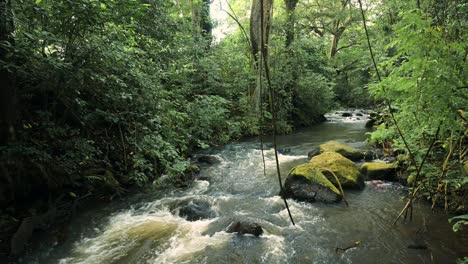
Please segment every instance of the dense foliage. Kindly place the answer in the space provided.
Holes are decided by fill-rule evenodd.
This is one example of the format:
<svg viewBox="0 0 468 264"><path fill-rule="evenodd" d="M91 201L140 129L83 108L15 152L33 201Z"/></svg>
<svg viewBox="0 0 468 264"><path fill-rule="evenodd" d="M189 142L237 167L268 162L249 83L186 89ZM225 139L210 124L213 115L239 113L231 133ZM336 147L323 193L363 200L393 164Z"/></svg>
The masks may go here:
<svg viewBox="0 0 468 264"><path fill-rule="evenodd" d="M409 183L420 190L418 194L428 199L435 205L440 204L447 210L454 210L465 213L468 209L467 190L468 177L466 168L467 138L467 122L465 114L467 103L467 76L466 65L468 40L467 35L467 22L468 6L460 1L418 1L418 4L398 1L388 1L387 6L383 7L376 23L380 28L381 40L379 44L383 52L379 64L383 77L382 82L373 86L372 91L379 100L387 100L391 103L396 121L401 130L403 137L398 132L394 123L390 118L371 135L374 142L391 143L394 150L405 155L400 158L408 167ZM417 172L426 155L428 160L422 165L420 176L416 178ZM405 146L403 139L409 145Z"/></svg>
<svg viewBox="0 0 468 264"><path fill-rule="evenodd" d="M243 57L225 56L222 45L209 49L211 39L195 21L189 5L177 6L171 1L162 0L146 1L113 1L103 2L95 0L57 1L13 1L11 8L15 23L14 43L2 42L2 48L7 49L12 59L1 65L16 73L17 110L15 139L2 148L2 169L10 172L1 185L14 190L4 190L3 202L28 195L31 191L46 191L63 186L110 186L115 189L118 185L112 177L105 177L105 172L96 172L95 168L102 168L113 173L118 182L143 184L155 176L165 173L176 176L184 172L187 166L186 157L190 149L224 143L243 135L256 133L256 123L252 118L244 95L246 82ZM27 185L26 190L15 190L15 186ZM28 180L25 175L29 169L34 171ZM202 7L205 3L196 3Z"/></svg>

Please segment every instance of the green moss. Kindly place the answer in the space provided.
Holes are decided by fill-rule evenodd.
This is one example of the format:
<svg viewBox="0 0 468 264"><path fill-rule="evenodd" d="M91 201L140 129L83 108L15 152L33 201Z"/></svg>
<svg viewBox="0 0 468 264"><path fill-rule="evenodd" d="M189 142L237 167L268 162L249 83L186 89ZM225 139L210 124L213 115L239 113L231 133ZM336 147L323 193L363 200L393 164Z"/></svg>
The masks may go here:
<svg viewBox="0 0 468 264"><path fill-rule="evenodd" d="M365 168L368 171L374 171L383 170L396 169L397 167L396 163L392 163L376 162L365 162L361 167L361 168Z"/></svg>
<svg viewBox="0 0 468 264"><path fill-rule="evenodd" d="M394 179L397 167L397 163L372 162L365 162L361 167L361 172L371 179L387 180L391 180Z"/></svg>
<svg viewBox="0 0 468 264"><path fill-rule="evenodd" d="M329 180L334 183L336 181L333 175L328 171L332 171L337 177L343 187L362 187L363 184L361 175L359 171L355 166L354 162L344 157L340 154L335 152L325 152L321 154L312 158L309 163L313 167L321 170Z"/></svg>
<svg viewBox="0 0 468 264"><path fill-rule="evenodd" d="M322 172L322 171L316 168L311 164L310 163L306 163L304 164L300 164L295 167L290 171L289 175L301 176L307 179L312 182L316 183L329 189L335 193L341 196L340 192L335 185L331 182L327 178Z"/></svg>
<svg viewBox="0 0 468 264"><path fill-rule="evenodd" d="M349 159L354 160L360 160L364 157L363 153L356 149L346 144L335 141L329 141L319 146L320 151L321 153L328 152L335 152L340 154Z"/></svg>

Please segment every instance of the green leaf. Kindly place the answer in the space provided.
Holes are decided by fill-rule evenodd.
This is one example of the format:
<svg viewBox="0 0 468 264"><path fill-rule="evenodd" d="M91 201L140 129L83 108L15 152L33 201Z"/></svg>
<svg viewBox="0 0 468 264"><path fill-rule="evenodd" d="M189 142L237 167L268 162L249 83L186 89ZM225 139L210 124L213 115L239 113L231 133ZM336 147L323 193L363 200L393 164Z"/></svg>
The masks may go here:
<svg viewBox="0 0 468 264"><path fill-rule="evenodd" d="M455 221L455 223L452 228L454 232L458 232L462 227L464 225L468 225L468 214L463 215L457 216L449 219L450 224L451 223L454 221Z"/></svg>
<svg viewBox="0 0 468 264"><path fill-rule="evenodd" d="M100 3L101 10L102 9L107 9L107 7L104 3Z"/></svg>
<svg viewBox="0 0 468 264"><path fill-rule="evenodd" d="M37 4L39 4L43 1L41 0L36 0L35 3Z"/></svg>

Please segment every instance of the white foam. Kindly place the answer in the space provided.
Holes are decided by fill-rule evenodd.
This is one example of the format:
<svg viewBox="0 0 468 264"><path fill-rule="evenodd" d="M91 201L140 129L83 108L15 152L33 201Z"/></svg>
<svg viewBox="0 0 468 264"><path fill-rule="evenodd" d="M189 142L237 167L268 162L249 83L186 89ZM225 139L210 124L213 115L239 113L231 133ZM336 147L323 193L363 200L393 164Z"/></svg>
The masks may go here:
<svg viewBox="0 0 468 264"><path fill-rule="evenodd" d="M166 211L158 211L152 214L134 215L130 210L112 217L103 232L94 237L87 237L76 243L72 251L72 256L67 258L61 259L59 263L109 263L120 259L139 246L141 246L141 242L149 240L153 241L170 238L171 243L170 248L174 247L174 244L182 244L178 247L188 246L187 251L199 250L198 241L202 233L210 223L217 219L203 220L190 222L180 217L173 215Z"/></svg>
<svg viewBox="0 0 468 264"><path fill-rule="evenodd" d="M214 221L214 219L208 220L192 222L192 224L187 224L183 225L178 229L178 233L170 239L170 246L154 259L147 262L150 263L160 264L171 263L183 263L191 259L194 254L203 250L210 246L211 247L219 246L227 242L231 238L232 234L228 234L224 231L215 233L213 236L203 235L202 234L207 228L210 223Z"/></svg>

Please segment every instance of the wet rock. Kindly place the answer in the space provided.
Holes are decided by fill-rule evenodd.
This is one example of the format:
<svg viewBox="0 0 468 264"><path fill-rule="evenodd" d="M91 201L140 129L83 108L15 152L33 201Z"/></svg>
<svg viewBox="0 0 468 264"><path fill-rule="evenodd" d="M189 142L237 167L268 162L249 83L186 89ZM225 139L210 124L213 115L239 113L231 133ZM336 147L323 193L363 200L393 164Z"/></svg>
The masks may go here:
<svg viewBox="0 0 468 264"><path fill-rule="evenodd" d="M21 254L24 250L29 241L32 237L34 231L38 229L46 230L48 228L53 224L57 215L57 208L53 205L48 211L43 214L37 215L33 215L29 217L24 218L16 231L13 235L10 241L10 256L17 256Z"/></svg>
<svg viewBox="0 0 468 264"><path fill-rule="evenodd" d="M341 116L344 117L351 117L352 115L352 113L346 112L344 112L344 114L343 112Z"/></svg>
<svg viewBox="0 0 468 264"><path fill-rule="evenodd" d="M263 230L261 226L258 224L254 222L248 222L236 221L231 223L228 227L226 231L228 233L238 233L239 235L250 234L251 234L257 237L263 234Z"/></svg>
<svg viewBox="0 0 468 264"><path fill-rule="evenodd" d="M355 166L354 162L346 158L340 154L335 152L325 152L321 154L312 158L309 163L312 166L321 170L328 180L338 187L336 183L335 175L340 182L343 188L353 188L362 189L364 186L364 182L360 172Z"/></svg>
<svg viewBox="0 0 468 264"><path fill-rule="evenodd" d="M378 159L384 159L384 156L385 154L382 149L374 149L372 150L367 150L362 152L364 156L364 161L370 161Z"/></svg>
<svg viewBox="0 0 468 264"><path fill-rule="evenodd" d="M294 167L290 172L285 182L283 193L280 194L285 198L292 198L301 201L314 202L318 201L327 203L338 202L343 198L339 190L327 178L320 169L316 168L311 163L306 163Z"/></svg>
<svg viewBox="0 0 468 264"><path fill-rule="evenodd" d="M195 175L198 175L201 171L201 169L199 165L195 164L190 164L188 168L189 171Z"/></svg>
<svg viewBox="0 0 468 264"><path fill-rule="evenodd" d="M329 152L335 152L340 154L346 158L351 160L354 161L358 161L363 159L364 158L364 154L360 151L346 144L335 141L329 141L319 146L319 149L320 153Z"/></svg>
<svg viewBox="0 0 468 264"><path fill-rule="evenodd" d="M327 119L324 115L320 115L314 120L318 123L326 122L327 120Z"/></svg>
<svg viewBox="0 0 468 264"><path fill-rule="evenodd" d="M285 154L289 154L291 152L291 148L282 148L278 149L278 151L279 153L284 155Z"/></svg>
<svg viewBox="0 0 468 264"><path fill-rule="evenodd" d="M204 156L199 156L197 160L200 163L205 163L211 165L215 164L220 163L220 159L214 156L208 155L202 155Z"/></svg>
<svg viewBox="0 0 468 264"><path fill-rule="evenodd" d="M308 157L311 158L320 154L320 150L319 148L315 148L315 149L309 152L308 153Z"/></svg>
<svg viewBox="0 0 468 264"><path fill-rule="evenodd" d="M356 116L363 116L363 114L361 113L357 113Z"/></svg>
<svg viewBox="0 0 468 264"><path fill-rule="evenodd" d="M181 206L178 210L179 212L179 216L186 218L189 221L196 221L204 219L209 219L215 217L215 212L211 209L211 205L207 202L203 201L191 201L186 204Z"/></svg>
<svg viewBox="0 0 468 264"><path fill-rule="evenodd" d="M376 120L374 119L370 119L366 122L365 127L368 128L372 128L376 122Z"/></svg>
<svg viewBox="0 0 468 264"><path fill-rule="evenodd" d="M411 244L407 246L407 248L412 249L417 249L424 250L428 249L428 248L427 244L423 243L425 244Z"/></svg>
<svg viewBox="0 0 468 264"><path fill-rule="evenodd" d="M364 152L363 153L365 162L366 161L370 161L376 158L376 154L372 151L366 151Z"/></svg>
<svg viewBox="0 0 468 264"><path fill-rule="evenodd" d="M204 181L210 181L211 178L205 175L198 174L197 176L196 174L195 180Z"/></svg>
<svg viewBox="0 0 468 264"><path fill-rule="evenodd" d="M367 162L363 164L362 165L360 169L361 173L368 179L375 180L381 180L394 181L396 180L397 164L397 163L374 162Z"/></svg>
<svg viewBox="0 0 468 264"><path fill-rule="evenodd" d="M119 183L114 175L113 171L111 169L103 168L91 168L83 171L82 174L85 177L91 177L95 179L100 179L98 180L92 181L92 184L96 187L100 189L105 192L112 193L113 193L120 187L120 183Z"/></svg>
<svg viewBox="0 0 468 264"><path fill-rule="evenodd" d="M396 157L392 156L388 156L381 159L386 163L392 163L396 161Z"/></svg>

